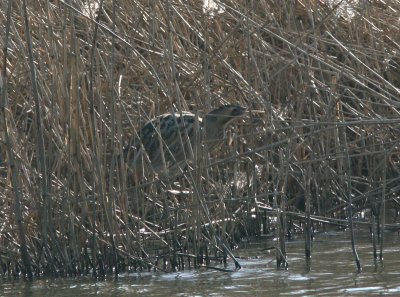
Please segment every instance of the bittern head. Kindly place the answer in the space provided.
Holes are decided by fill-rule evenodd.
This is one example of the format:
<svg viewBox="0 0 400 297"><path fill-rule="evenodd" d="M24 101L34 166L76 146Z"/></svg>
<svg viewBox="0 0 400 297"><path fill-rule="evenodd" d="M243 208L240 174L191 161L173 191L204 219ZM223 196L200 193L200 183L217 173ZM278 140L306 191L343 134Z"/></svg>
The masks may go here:
<svg viewBox="0 0 400 297"><path fill-rule="evenodd" d="M217 145L217 141L220 141L223 137L226 126L235 120L239 119L246 113L246 108L239 105L235 105L229 104L230 105L225 105L218 108L208 113L204 118L203 124L204 124L206 135L206 141L212 142L211 146Z"/></svg>
<svg viewBox="0 0 400 297"><path fill-rule="evenodd" d="M229 123L236 118L241 117L246 112L246 108L239 105L228 104L230 105L225 105L218 108L208 113L205 117L206 121L218 121L218 123L223 123L224 126Z"/></svg>

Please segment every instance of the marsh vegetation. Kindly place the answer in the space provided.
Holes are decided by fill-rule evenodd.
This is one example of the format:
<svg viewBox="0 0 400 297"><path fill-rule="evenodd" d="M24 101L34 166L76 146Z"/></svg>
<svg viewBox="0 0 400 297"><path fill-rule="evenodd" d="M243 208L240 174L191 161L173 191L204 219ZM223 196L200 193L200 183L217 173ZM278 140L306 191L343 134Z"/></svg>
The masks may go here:
<svg viewBox="0 0 400 297"><path fill-rule="evenodd" d="M294 232L305 232L307 257L311 254L310 242L313 230L331 227L352 229L362 224L371 229L377 259L384 229L398 229L399 196L400 60L400 3L396 1L240 1L216 1L212 7L195 0L141 1L22 0L0 2L0 16L4 29L1 34L0 167L0 264L2 273L11 277L39 275L64 276L91 274L95 276L126 271L161 269L167 271L196 267L233 258L232 250L241 240L255 236L268 238L276 251L278 267L285 267L285 238ZM203 151L201 142L194 148L200 152L177 177L149 171L139 183L132 181L129 169L120 157L124 146L148 120L163 113L189 111L201 115L224 104L239 104L248 108L247 116L229 127L223 145L211 153Z"/></svg>

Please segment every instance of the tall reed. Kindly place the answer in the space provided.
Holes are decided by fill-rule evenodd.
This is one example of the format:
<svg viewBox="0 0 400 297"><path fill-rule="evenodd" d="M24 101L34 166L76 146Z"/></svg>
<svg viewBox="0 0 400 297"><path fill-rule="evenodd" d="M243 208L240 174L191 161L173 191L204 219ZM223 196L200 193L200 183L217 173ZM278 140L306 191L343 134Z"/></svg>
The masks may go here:
<svg viewBox="0 0 400 297"><path fill-rule="evenodd" d="M1 263L5 274L30 276L29 267L34 275L80 275L90 273L97 275L147 269L180 269L235 257L231 250L242 238L272 234L280 238L278 260L285 264L285 240L290 232L299 230L306 218L308 237L313 229L329 222L335 226L347 226L350 207L355 229L360 225L358 218L369 212L379 237L385 228L397 228L399 153L399 23L400 4L396 1L377 2L353 1L216 1L216 7L204 7L202 2L193 0L143 1L25 1L9 1L0 2L1 21L7 29L1 36L2 89L0 139L0 216ZM249 108L249 116L228 131L226 141L220 149L208 155L200 143L193 149L199 152L179 178L167 178L148 172L140 183L134 183L128 169L119 156L125 143L148 120L161 113L190 110L200 115L222 104L237 103ZM309 241L305 247L311 253Z"/></svg>

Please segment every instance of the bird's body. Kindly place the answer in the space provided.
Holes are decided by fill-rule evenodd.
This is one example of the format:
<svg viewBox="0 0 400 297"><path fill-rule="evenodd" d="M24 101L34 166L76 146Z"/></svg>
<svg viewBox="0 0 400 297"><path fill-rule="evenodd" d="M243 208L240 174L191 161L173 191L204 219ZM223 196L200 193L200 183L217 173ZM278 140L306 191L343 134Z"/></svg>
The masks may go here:
<svg viewBox="0 0 400 297"><path fill-rule="evenodd" d="M124 149L124 155L129 167L137 174L142 174L146 164L150 164L153 170L158 173L166 171L175 173L185 167L187 160L191 160L196 152L196 145L203 143L210 151L223 141L225 128L230 123L243 115L246 109L238 105L224 105L219 108L214 110L207 114L202 118L192 113L188 112L161 115L146 123L137 134Z"/></svg>

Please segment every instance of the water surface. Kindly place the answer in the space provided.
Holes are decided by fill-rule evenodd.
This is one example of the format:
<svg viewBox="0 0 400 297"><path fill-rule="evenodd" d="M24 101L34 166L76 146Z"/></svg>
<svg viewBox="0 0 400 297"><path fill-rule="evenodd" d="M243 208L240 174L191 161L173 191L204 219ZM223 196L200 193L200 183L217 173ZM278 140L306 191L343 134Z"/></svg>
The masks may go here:
<svg viewBox="0 0 400 297"><path fill-rule="evenodd" d="M253 244L234 252L238 257L243 268L239 271L231 273L207 269L191 270L174 273L145 273L123 274L117 281L111 280L95 281L90 278L67 278L52 280L36 280L32 282L15 281L11 282L4 280L0 282L0 296L58 296L62 297L73 296L214 296L351 296L384 295L393 296L400 295L400 237L395 233L385 234L384 253L384 262L374 265L372 246L367 234L357 234L357 249L361 260L362 272L356 274L356 267L352 254L348 234L340 233L326 233L317 235L313 243L312 260L310 269L308 269L304 257L304 241L300 238L288 242L287 251L289 266L287 271L276 269L275 252L264 248L274 243L268 242ZM234 265L230 263L232 270Z"/></svg>

